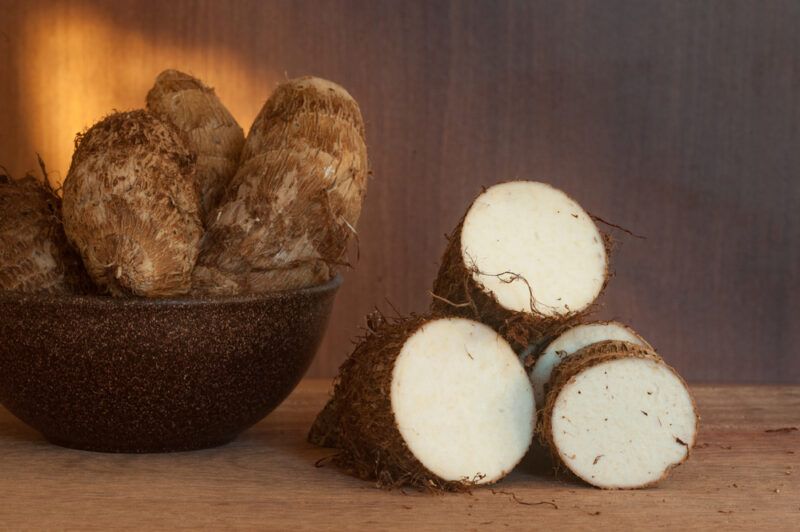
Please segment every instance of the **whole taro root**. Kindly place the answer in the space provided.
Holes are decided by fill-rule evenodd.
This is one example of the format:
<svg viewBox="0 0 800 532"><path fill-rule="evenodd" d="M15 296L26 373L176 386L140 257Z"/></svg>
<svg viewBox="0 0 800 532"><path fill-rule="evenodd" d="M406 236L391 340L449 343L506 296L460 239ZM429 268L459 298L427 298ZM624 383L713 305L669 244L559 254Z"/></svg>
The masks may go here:
<svg viewBox="0 0 800 532"><path fill-rule="evenodd" d="M66 234L79 252L90 276L98 286L116 296L168 297L187 293L191 285L191 273L197 259L203 228L200 217L200 201L195 179L194 157L177 131L145 110L111 114L76 139L76 148L63 190L64 223Z"/></svg>
<svg viewBox="0 0 800 532"><path fill-rule="evenodd" d="M194 277L194 288L197 293L209 295L229 295L299 288L325 283L334 275L333 267L344 262L349 240L354 235L367 185L368 164L363 121L358 104L341 86L319 78L305 77L288 81L278 87L259 113L249 133L241 155L239 169L228 188L221 206L211 218Z"/></svg>
<svg viewBox="0 0 800 532"><path fill-rule="evenodd" d="M5 175L0 175L0 291L9 291L30 293L39 292L58 294L73 294L87 291L90 285L79 257L70 246L64 232L61 220L61 201L47 182L43 183L31 176L15 181Z"/></svg>
<svg viewBox="0 0 800 532"><path fill-rule="evenodd" d="M172 69L161 72L157 77L155 83L147 95L147 109L160 119L175 126L183 136L189 149L196 154L196 177L200 194L203 216L207 217L219 203L226 187L235 174L244 141L243 130L212 89L203 84L200 80L182 72Z"/></svg>

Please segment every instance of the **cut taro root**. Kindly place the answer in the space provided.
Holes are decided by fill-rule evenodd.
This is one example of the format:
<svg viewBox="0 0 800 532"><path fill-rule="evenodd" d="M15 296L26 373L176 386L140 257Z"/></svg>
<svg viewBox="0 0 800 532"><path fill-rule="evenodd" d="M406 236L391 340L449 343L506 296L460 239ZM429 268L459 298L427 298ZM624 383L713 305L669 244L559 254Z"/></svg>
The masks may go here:
<svg viewBox="0 0 800 532"><path fill-rule="evenodd" d="M580 350L594 343L609 340L623 341L647 347L652 347L632 329L616 321L579 324L568 329L549 343L540 353L530 371L530 376L536 399L536 404L540 407L544 405L545 394L552 372L557 365ZM534 352L533 345L530 349L522 353L521 358L527 366L529 356Z"/></svg>
<svg viewBox="0 0 800 532"><path fill-rule="evenodd" d="M490 187L477 197L450 238L433 290L433 310L480 320L498 330L519 349L543 339L559 326L585 312L600 294L608 279L608 244L590 216L569 196L547 184L529 181L512 181Z"/></svg>
<svg viewBox="0 0 800 532"><path fill-rule="evenodd" d="M374 479L383 487L407 485L436 490L466 490L470 485L496 482L510 472L526 453L532 440L536 414L532 389L524 369L510 346L492 329L480 323L460 318L411 317L393 321L383 321L364 338L341 368L333 398L320 415L312 428L309 439L318 443L334 444L343 450L334 461L360 478Z"/></svg>
<svg viewBox="0 0 800 532"><path fill-rule="evenodd" d="M607 341L590 345L564 361L555 369L545 406L541 413L541 438L557 462L585 481L597 487L611 489L626 489L646 487L666 477L670 470L686 460L695 442L698 423L694 402L685 383L677 373L649 348L619 341Z"/></svg>

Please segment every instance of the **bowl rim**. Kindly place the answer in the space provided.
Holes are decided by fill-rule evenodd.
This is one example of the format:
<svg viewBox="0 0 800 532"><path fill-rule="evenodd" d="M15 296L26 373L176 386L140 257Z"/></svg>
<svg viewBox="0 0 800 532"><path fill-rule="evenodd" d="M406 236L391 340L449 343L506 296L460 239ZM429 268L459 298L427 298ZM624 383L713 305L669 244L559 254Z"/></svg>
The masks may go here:
<svg viewBox="0 0 800 532"><path fill-rule="evenodd" d="M314 295L336 291L341 285L343 281L342 275L337 273L333 278L322 284L297 289L279 290L254 294L227 296L184 296L169 298L113 297L106 295L87 295L40 293L29 293L6 291L0 291L0 303L15 303L74 304L116 307L132 306L146 308L151 307L200 306L275 301L293 297Z"/></svg>

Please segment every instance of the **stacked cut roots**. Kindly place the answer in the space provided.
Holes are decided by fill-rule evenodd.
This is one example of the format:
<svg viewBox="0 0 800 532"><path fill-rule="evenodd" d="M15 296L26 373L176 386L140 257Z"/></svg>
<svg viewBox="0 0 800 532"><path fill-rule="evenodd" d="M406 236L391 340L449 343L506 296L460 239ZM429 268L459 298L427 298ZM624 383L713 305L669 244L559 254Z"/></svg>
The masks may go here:
<svg viewBox="0 0 800 532"><path fill-rule="evenodd" d="M473 484L497 482L517 464L530 445L539 407L537 431L556 462L591 484L605 488L633 488L651 485L687 458L696 437L697 417L687 386L636 332L617 322L581 323L609 281L609 240L575 201L551 186L538 182L514 181L493 186L477 196L451 236L433 287L431 315L387 321L370 317L367 334L341 368L332 398L315 421L308 438L314 444L341 448L337 463L360 477L376 479L381 486L404 484L436 489L463 489Z"/></svg>

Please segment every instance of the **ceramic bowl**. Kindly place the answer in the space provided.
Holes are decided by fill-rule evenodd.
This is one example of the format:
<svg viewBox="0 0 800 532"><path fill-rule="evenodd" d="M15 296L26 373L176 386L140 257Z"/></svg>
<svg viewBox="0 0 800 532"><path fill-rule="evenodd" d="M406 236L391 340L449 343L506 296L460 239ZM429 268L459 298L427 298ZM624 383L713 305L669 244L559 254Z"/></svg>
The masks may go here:
<svg viewBox="0 0 800 532"><path fill-rule="evenodd" d="M223 445L266 416L286 398L306 372L323 337L341 277L337 277L326 284L310 288L253 296L213 299L173 299L165 300L121 299L93 296L0 295L0 403L54 444L80 449L109 452L162 452L191 450Z"/></svg>

